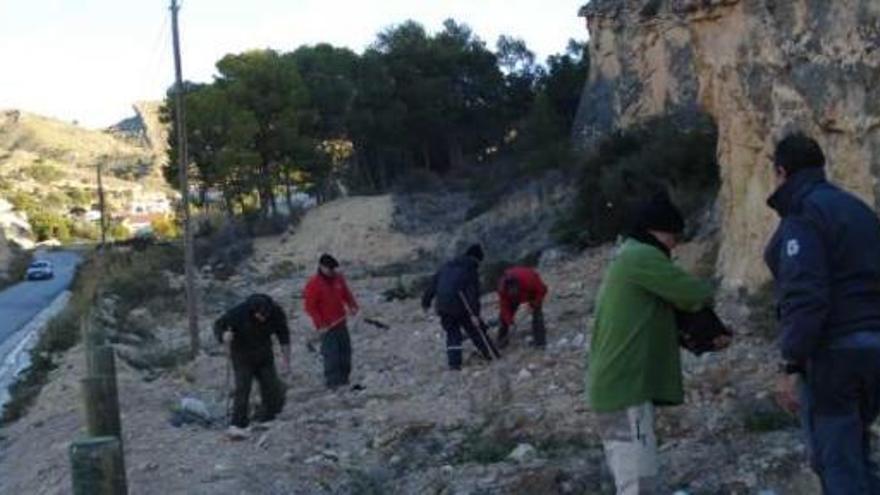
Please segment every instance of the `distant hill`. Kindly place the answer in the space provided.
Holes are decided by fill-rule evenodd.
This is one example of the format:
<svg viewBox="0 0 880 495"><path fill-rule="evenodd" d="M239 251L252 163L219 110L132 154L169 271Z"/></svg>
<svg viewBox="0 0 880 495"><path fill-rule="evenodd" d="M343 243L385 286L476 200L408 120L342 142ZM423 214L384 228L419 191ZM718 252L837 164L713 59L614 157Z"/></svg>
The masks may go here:
<svg viewBox="0 0 880 495"><path fill-rule="evenodd" d="M154 175L161 179L161 167L167 162L167 149L168 127L160 121L160 114L161 102L139 102L133 105L135 115L112 126L107 130L112 134L136 145L148 148L154 157Z"/></svg>
<svg viewBox="0 0 880 495"><path fill-rule="evenodd" d="M166 132L159 121L159 103L140 103L133 106L135 115L106 130L87 129L75 124L16 110L0 110L0 198L6 198L20 211L45 218L45 214L69 218L73 211L89 211L97 202L97 166L103 164L105 189L107 193L108 212L116 218L121 218L131 211L135 203L157 201L171 191L162 177L162 167L166 160Z"/></svg>
<svg viewBox="0 0 880 495"><path fill-rule="evenodd" d="M123 179L140 181L146 179L161 180L161 165L164 161L164 144L151 141L164 139L164 131L156 128L160 126L158 119L158 104L135 105L136 116L106 131L91 130L71 123L14 110L0 112L0 174L4 175L12 169L23 169L39 161L69 169L94 169L99 162L105 164L109 173Z"/></svg>

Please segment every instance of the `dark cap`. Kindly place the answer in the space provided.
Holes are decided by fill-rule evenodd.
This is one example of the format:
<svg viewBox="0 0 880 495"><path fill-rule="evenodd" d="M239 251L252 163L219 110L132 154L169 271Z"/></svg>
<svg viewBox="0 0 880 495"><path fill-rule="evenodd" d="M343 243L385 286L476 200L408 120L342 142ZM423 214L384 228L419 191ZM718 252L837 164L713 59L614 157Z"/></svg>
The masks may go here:
<svg viewBox="0 0 880 495"><path fill-rule="evenodd" d="M465 251L465 255L472 257L476 259L481 262L484 260L484 252L482 246L479 244L473 244Z"/></svg>
<svg viewBox="0 0 880 495"><path fill-rule="evenodd" d="M658 192L647 201L641 204L637 211L635 225L637 230L642 231L654 231L680 234L684 231L685 225L683 216L679 209L673 204L667 193L663 192Z"/></svg>
<svg viewBox="0 0 880 495"><path fill-rule="evenodd" d="M330 255L325 253L326 254L322 254L319 260L319 265L325 267L329 269L335 269L339 267L339 263L334 257Z"/></svg>

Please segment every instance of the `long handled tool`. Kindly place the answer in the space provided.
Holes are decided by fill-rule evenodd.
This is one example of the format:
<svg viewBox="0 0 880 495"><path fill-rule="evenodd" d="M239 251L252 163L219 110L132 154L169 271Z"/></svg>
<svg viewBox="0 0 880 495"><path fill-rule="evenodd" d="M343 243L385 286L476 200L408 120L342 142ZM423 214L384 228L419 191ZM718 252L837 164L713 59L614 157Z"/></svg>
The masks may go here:
<svg viewBox="0 0 880 495"><path fill-rule="evenodd" d="M476 327L476 329L488 352L491 360L500 358L500 354L496 348L490 343L486 334L483 329L485 324L482 321L475 313L468 302L463 292L459 291L458 294L460 298Z"/></svg>
<svg viewBox="0 0 880 495"><path fill-rule="evenodd" d="M232 399L230 391L231 373L231 347L229 343L225 344L226 349L225 362L225 386L224 390L225 398L225 426L228 427L230 426L231 411Z"/></svg>
<svg viewBox="0 0 880 495"><path fill-rule="evenodd" d="M321 337L320 336L342 323L346 320L348 316L346 315L327 325L323 327L317 329L318 337L311 337L307 340L306 344L307 348L310 352L316 352L315 343L319 341Z"/></svg>

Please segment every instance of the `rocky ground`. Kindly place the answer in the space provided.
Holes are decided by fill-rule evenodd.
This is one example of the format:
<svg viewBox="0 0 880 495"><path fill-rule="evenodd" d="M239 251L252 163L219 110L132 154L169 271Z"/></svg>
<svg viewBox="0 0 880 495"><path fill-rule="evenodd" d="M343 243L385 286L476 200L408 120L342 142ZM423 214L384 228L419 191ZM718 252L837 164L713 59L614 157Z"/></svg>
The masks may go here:
<svg viewBox="0 0 880 495"><path fill-rule="evenodd" d="M592 301L613 247L598 248L578 255L548 250L541 259L541 270L552 290L546 306L550 345L544 352L528 347L528 314L521 315L520 329L501 361L490 366L471 356L461 373L446 371L443 335L435 318L423 315L417 298L386 302L384 291L413 284L417 275L383 276L361 266L347 265L351 284L365 315L389 324L387 331L361 322L353 327L354 381L366 387L361 391L328 392L322 388L320 358L305 345L314 334L303 312L299 294L312 268L295 263L295 243L285 236L258 241L254 255L229 279L221 282L205 274L200 282L204 299L202 322L205 351L193 362L181 366L145 367L138 337L118 344L119 380L129 484L133 494L431 493L446 494L612 493L593 419L583 399ZM736 343L724 353L699 358L685 357L688 404L663 410L659 418L663 471L671 488L693 493L819 493L803 461L803 451L794 423L777 410L768 396L776 357L761 318L739 294L724 294L718 299L719 311L738 333ZM222 309L257 290L274 296L291 315L294 369L287 380L287 407L268 431L256 431L243 441L231 441L223 431L226 360L208 330ZM83 429L78 387L84 360L81 346L66 355L28 417L0 430L0 493L70 493L67 446ZM129 328L152 328L152 354L165 349L171 355L186 344L183 317L154 307L132 311L124 324ZM183 397L203 401L214 424L171 424ZM102 302L100 324L119 327L111 314L112 300ZM699 262L703 246L686 248L682 257ZM494 295L485 298L488 313L494 313Z"/></svg>

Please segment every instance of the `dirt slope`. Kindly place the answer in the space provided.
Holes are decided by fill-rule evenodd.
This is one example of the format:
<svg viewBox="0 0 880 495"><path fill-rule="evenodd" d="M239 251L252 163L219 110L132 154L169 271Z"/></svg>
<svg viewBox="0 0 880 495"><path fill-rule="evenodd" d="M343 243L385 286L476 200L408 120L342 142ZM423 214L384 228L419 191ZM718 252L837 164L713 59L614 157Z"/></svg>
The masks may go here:
<svg viewBox="0 0 880 495"><path fill-rule="evenodd" d="M288 404L279 421L269 431L242 442L229 442L220 430L193 425L176 428L169 424L170 409L183 395L204 399L216 416L222 417L225 361L214 343L192 364L154 376L120 364L120 384L128 473L133 494L420 493L610 493L591 413L583 402L583 378L592 298L613 248L604 248L574 257L548 253L542 270L552 290L547 305L550 346L544 353L529 349L525 324L501 362L489 367L472 359L461 374L445 371L443 337L436 319L423 317L415 300L386 303L377 294L395 283L391 278L360 278L351 281L366 315L380 318L393 327L388 331L361 324L353 330L355 380L367 388L361 392L328 393L321 387L319 358L304 347L312 332L296 297L311 270L299 271L283 279L258 281L240 276L224 283L202 280L207 305L203 338L211 343L206 326L226 302L257 290L273 294L288 310L294 335L294 372L289 379ZM755 493L764 487L791 494L817 493L804 466L796 428L760 423L767 405L765 388L772 376L773 351L766 338L750 329L748 310L733 298L721 300L722 312L742 336L732 350L717 356L686 359L689 406L663 410L660 421L664 470L672 486L687 486L694 493ZM77 381L82 371L83 354L79 347L67 356L30 416L0 431L0 493L69 493L66 445L82 431ZM244 271L260 273L276 263L279 252L295 257L295 243L266 240ZM165 340L183 345L183 319L170 314L161 320ZM518 445L527 443L537 450L518 462L507 457ZM486 299L491 315L493 298Z"/></svg>

